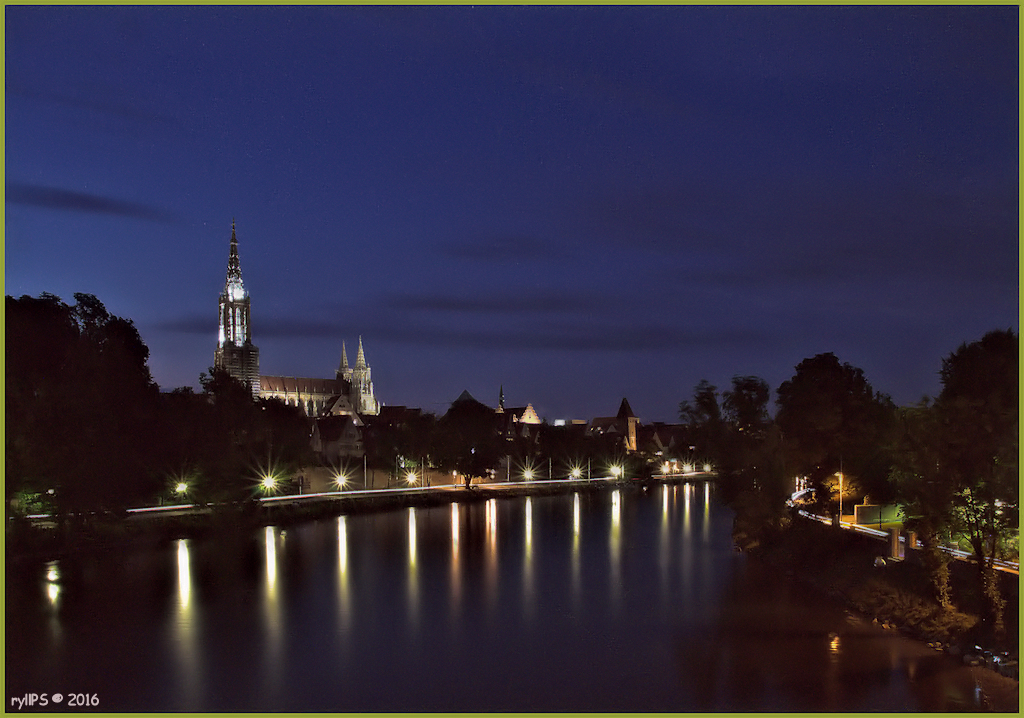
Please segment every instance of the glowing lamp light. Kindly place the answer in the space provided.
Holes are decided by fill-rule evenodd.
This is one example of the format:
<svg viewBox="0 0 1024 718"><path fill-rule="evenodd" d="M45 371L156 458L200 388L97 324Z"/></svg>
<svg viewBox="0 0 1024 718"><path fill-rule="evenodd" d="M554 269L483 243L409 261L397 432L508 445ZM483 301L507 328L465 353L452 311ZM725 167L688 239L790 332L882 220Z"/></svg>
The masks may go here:
<svg viewBox="0 0 1024 718"><path fill-rule="evenodd" d="M261 480L261 485L265 490L270 491L274 490L276 487L276 481L275 477L271 475L267 475Z"/></svg>
<svg viewBox="0 0 1024 718"><path fill-rule="evenodd" d="M711 470L711 466L708 462L703 465L703 471L706 472L710 472Z"/></svg>
<svg viewBox="0 0 1024 718"><path fill-rule="evenodd" d="M662 473L667 475L670 471L670 467L668 462L665 462L662 467Z"/></svg>
<svg viewBox="0 0 1024 718"><path fill-rule="evenodd" d="M188 490L188 485L184 482L178 482L175 487L175 492L180 495L185 494Z"/></svg>
<svg viewBox="0 0 1024 718"><path fill-rule="evenodd" d="M348 478L343 474L338 473L335 477L335 482L339 488L344 489L348 484Z"/></svg>
<svg viewBox="0 0 1024 718"><path fill-rule="evenodd" d="M523 473L523 477L527 480L531 480L533 477L533 471L530 469L526 469Z"/></svg>
<svg viewBox="0 0 1024 718"><path fill-rule="evenodd" d="M411 484L415 484L417 480L417 475L413 472L409 472L406 478L408 483Z"/></svg>
<svg viewBox="0 0 1024 718"><path fill-rule="evenodd" d="M581 473L582 473L580 468L577 467L572 469L571 474L572 478L577 479L581 478Z"/></svg>
<svg viewBox="0 0 1024 718"><path fill-rule="evenodd" d="M621 475L622 473L622 467L617 465L611 467L611 471L612 475L617 477Z"/></svg>

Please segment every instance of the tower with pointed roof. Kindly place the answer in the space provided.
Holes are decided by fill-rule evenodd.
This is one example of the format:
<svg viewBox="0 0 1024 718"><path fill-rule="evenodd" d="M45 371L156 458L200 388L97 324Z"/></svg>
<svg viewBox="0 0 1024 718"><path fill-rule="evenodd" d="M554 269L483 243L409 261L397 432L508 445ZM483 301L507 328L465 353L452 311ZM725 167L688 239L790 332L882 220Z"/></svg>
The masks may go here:
<svg viewBox="0 0 1024 718"><path fill-rule="evenodd" d="M248 384L255 396L260 392L259 349L251 342L250 311L250 299L242 281L235 224L233 219L225 287L219 298L219 323L218 338L213 367L225 370L232 376Z"/></svg>
<svg viewBox="0 0 1024 718"><path fill-rule="evenodd" d="M354 367L349 367L345 343L342 344L342 353L340 365L336 373L336 378L349 382L351 387L350 398L358 413L374 415L379 413L379 402L375 399L371 373L371 369L367 364L361 336L359 336L356 362Z"/></svg>

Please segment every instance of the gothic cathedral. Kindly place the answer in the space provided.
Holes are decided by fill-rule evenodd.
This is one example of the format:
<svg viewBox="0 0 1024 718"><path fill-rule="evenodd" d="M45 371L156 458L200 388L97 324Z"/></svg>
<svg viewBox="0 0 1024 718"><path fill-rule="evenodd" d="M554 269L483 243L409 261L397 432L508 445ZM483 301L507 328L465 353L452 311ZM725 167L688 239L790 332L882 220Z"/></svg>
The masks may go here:
<svg viewBox="0 0 1024 718"><path fill-rule="evenodd" d="M214 367L225 370L232 376L250 386L254 395L258 395L260 390L259 359L259 349L251 343L250 314L250 299L244 287L241 274L234 220L233 219L226 282L219 299L219 328L218 341L214 359Z"/></svg>
<svg viewBox="0 0 1024 718"><path fill-rule="evenodd" d="M301 407L308 416L343 415L375 415L379 413L380 406L374 395L371 370L366 361L361 336L358 343L358 352L355 366L350 369L343 341L341 362L334 379L275 376L261 376L259 372L259 350L251 341L250 316L250 300L242 282L234 219L233 221L226 283L219 302L219 334L214 366L225 370L232 376L248 384L255 395L264 398L277 398L289 404Z"/></svg>

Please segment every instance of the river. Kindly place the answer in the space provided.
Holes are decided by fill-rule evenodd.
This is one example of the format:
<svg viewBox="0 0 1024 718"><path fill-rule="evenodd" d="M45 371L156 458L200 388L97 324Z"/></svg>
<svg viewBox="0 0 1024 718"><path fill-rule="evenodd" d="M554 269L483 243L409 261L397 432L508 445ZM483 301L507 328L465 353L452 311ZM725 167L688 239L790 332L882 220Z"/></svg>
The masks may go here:
<svg viewBox="0 0 1024 718"><path fill-rule="evenodd" d="M45 710L65 710L70 699L100 711L293 711L297 712L458 711L896 711L976 709L974 687L950 658L864 621L735 552L731 541L732 511L715 501L713 484L698 483L511 498L339 517L214 541L178 540L165 547L78 557L7 569L7 697L45 696Z"/></svg>

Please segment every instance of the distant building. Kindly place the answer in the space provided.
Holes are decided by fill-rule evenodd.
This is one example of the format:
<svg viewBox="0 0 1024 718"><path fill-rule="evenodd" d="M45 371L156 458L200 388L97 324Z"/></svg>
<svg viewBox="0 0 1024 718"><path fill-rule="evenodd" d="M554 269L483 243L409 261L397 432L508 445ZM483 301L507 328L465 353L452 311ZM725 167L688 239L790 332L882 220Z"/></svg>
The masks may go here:
<svg viewBox="0 0 1024 718"><path fill-rule="evenodd" d="M617 415L613 417L600 417L594 418L589 427L589 434L597 436L613 436L621 441L626 451L631 452L637 452L637 428L639 424L639 420L633 412L626 398L623 398Z"/></svg>
<svg viewBox="0 0 1024 718"><path fill-rule="evenodd" d="M343 340L341 362L336 373L337 378L348 382L351 387L350 396L359 414L375 415L379 413L380 406L374 395L373 384L371 377L371 369L366 363L361 335L358 340L358 350L355 368L349 368L345 345Z"/></svg>
<svg viewBox="0 0 1024 718"><path fill-rule="evenodd" d="M366 362L361 335L358 341L358 353L355 367L349 368L344 341L342 344L342 359L334 379L262 375L259 371L259 349L251 342L250 311L250 298L243 285L239 259L235 223L233 219L226 282L219 301L219 331L213 366L250 385L254 395L263 398L277 398L288 404L302 408L308 417L374 415L380 411L380 403L375 399L370 367Z"/></svg>
<svg viewBox="0 0 1024 718"><path fill-rule="evenodd" d="M247 384L255 396L260 394L259 349L251 342L250 311L250 299L243 285L234 220L233 219L226 282L219 299L219 325L218 338L213 367L225 370L231 376Z"/></svg>
<svg viewBox="0 0 1024 718"><path fill-rule="evenodd" d="M530 427L538 426L542 423L531 403L524 407L505 408L503 386L499 391L499 402L496 410L499 433L510 439L517 436L526 437L531 435Z"/></svg>
<svg viewBox="0 0 1024 718"><path fill-rule="evenodd" d="M336 415L377 415L381 407L374 394L370 368L366 363L362 340L360 336L355 368L349 368L345 344L342 344L342 357L335 379L277 376L260 376L260 397L280 399L286 403L301 407L309 417Z"/></svg>

